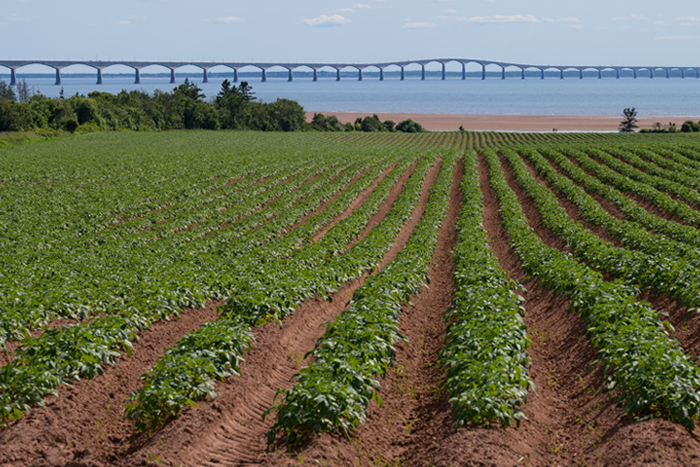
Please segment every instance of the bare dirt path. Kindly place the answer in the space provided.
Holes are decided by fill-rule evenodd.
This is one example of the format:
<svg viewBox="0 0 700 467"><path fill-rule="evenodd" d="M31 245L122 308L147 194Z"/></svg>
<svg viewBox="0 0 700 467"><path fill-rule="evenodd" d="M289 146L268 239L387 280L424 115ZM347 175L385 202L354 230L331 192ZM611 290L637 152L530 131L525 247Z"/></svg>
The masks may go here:
<svg viewBox="0 0 700 467"><path fill-rule="evenodd" d="M134 437L133 447L115 464L120 465L132 465L156 455L165 465L178 465L181 461L186 465L243 465L254 464L264 459L266 445L264 436L275 421L271 418L262 422L262 413L272 405L275 391L279 388L289 388L293 383L292 377L307 361L302 358L306 352L312 349L325 330L322 323L333 319L343 311L354 290L362 284L362 280L345 284L338 293L333 295L333 301L315 300L303 303L295 313L282 321L282 329L275 325L267 325L253 330L257 342L242 365L241 376L229 378L217 388L218 400L200 403L197 410L188 411L148 439ZM397 237L391 250L385 255L382 266L392 260L405 244L422 214L428 197L428 191L438 173L438 163L429 172L416 210ZM391 198L372 221L371 226L385 216L393 203ZM401 189L401 184L397 184L398 193Z"/></svg>

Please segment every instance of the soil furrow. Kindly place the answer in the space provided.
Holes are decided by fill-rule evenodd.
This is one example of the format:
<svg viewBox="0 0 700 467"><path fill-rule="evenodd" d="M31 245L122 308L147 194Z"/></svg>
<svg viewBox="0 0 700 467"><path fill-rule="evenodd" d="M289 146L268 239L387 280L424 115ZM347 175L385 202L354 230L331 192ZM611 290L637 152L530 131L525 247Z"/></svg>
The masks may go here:
<svg viewBox="0 0 700 467"><path fill-rule="evenodd" d="M185 310L177 321L156 323L141 334L139 343L134 343L133 358L120 357L116 368L106 368L103 376L77 383L72 387L59 388L59 397L47 397L47 407L35 408L22 420L0 434L0 441L9 448L0 455L0 465L7 461L31 464L34 459L40 464L43 451L54 446L59 454L53 455L62 461L73 458L72 447L88 447L96 458L106 461L127 449L123 446L133 434L133 425L125 419L122 413L126 396L139 387L138 378L162 356L165 350L178 342L183 335L195 330L203 323L218 318L217 308L222 302L213 300L202 310ZM406 171L387 199L388 207L383 205L371 220L375 223L381 221L399 194L403 185L414 169L415 165ZM346 217L363 202L375 187L374 182L352 206L337 218L336 222ZM8 354L0 354L0 358L9 361L13 359L17 341L7 342ZM76 436L65 428L73 426L88 427L92 424L100 424L100 430L86 428ZM98 435L90 435L91 431L103 433L108 442L101 443L92 438ZM25 425L37 426L38 430L27 430ZM68 324L65 319L55 324ZM35 338L43 332L37 329ZM55 428L57 421L63 428ZM379 179L386 175L386 170Z"/></svg>
<svg viewBox="0 0 700 467"><path fill-rule="evenodd" d="M580 223L587 229L593 232L602 240L610 243L616 247L622 247L621 242L610 234L605 228L587 222L576 205L570 200L562 195L542 176L538 172L526 158L521 158L530 174L536 181L544 186L553 194L557 197L559 203L566 211L570 219Z"/></svg>
<svg viewBox="0 0 700 467"><path fill-rule="evenodd" d="M409 338L409 343L401 342L397 345L394 367L381 382L382 388L380 395L383 401L382 408L375 403L370 404L368 420L348 439L338 435L324 434L311 437L300 456L293 460L280 453L270 454L265 465L296 464L303 458L305 462L314 461L328 465L341 466L376 465L381 462L397 462L402 459L404 465L413 465L406 460L411 453L432 442L432 435L427 435L421 430L420 423L431 418L435 410L450 410L439 389L443 382L444 372L436 366L437 356L442 347L446 327L441 313L451 304L453 289L452 277L453 265L451 254L455 240L455 225L459 214L462 165L460 159L454 172L450 206L440 232L437 247L430 272L431 284L418 295L411 297L413 306L404 305L401 320L400 332Z"/></svg>
<svg viewBox="0 0 700 467"><path fill-rule="evenodd" d="M145 459L151 452L164 462L180 463L177 453L184 453L184 465L243 465L262 461L265 456L265 434L273 424L273 418L262 422L262 412L272 405L275 391L279 388L289 388L293 383L292 376L305 364L304 354L313 347L324 332L323 323L333 319L344 310L355 289L363 283L363 279L342 285L331 301L318 299L302 303L297 311L283 320L281 328L275 324L254 328L256 343L243 364L240 377L229 378L217 386L218 400L199 403L197 410L189 410L148 439L138 435L133 439L132 447L116 465L133 465ZM427 201L428 191L438 173L440 164L436 164L427 175L420 200L410 220L405 224L378 270L393 259L405 244L421 216ZM394 200L389 200L382 207L385 216Z"/></svg>
<svg viewBox="0 0 700 467"><path fill-rule="evenodd" d="M46 407L36 407L21 420L0 433L0 442L3 446L0 456L0 465L63 465L73 459L76 452L82 453L87 448L95 457L103 461L122 448L133 428L132 424L123 417L124 399L139 386L138 379L167 349L177 343L181 336L196 329L203 323L217 318L216 308L222 302L212 302L204 309L184 310L178 320L158 322L140 334L139 342L133 343L133 353L131 359L124 354L118 360L117 367L106 367L104 374L93 379L76 382L73 387L65 386L59 389L60 397L50 396L46 398ZM52 464L45 456L50 450L52 458L62 463Z"/></svg>
<svg viewBox="0 0 700 467"><path fill-rule="evenodd" d="M639 423L624 416L622 409L616 407L616 400L602 393L605 380L601 365L591 366L597 355L587 339L584 324L578 315L566 313L569 300L556 296L537 285L535 281L529 280L523 283L527 289L532 289L526 296L526 322L533 345L528 349L533 362L531 375L538 388L537 397L549 398L551 422L543 424L541 440L529 458L532 465L596 465L635 466L646 463L650 465L689 465L700 457L700 442L678 425L659 418ZM532 227L541 238L553 234L541 223L539 214L528 196L513 177L506 163L501 166L509 184L516 193ZM531 293L543 295L546 308L561 302L555 313L529 306ZM534 414L528 410L530 399L523 410L534 423L542 415L538 409Z"/></svg>
<svg viewBox="0 0 700 467"><path fill-rule="evenodd" d="M335 218L325 227L316 233L313 238L314 242L316 242L322 237L334 226L339 222L347 217L356 209L363 204L375 189L378 184L393 170L396 164L395 163L381 173L379 177L372 182L340 215ZM398 182L404 183L408 178L417 164L414 164L402 174L402 175ZM394 200L398 196L398 192L390 192L388 199Z"/></svg>

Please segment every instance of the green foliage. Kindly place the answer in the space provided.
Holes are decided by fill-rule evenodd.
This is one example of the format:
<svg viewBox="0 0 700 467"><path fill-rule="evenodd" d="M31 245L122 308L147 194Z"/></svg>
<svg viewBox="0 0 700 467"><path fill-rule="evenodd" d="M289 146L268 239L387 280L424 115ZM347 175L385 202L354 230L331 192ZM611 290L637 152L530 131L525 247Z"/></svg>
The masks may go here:
<svg viewBox="0 0 700 467"><path fill-rule="evenodd" d="M621 133L632 133L637 127L636 123L637 119L637 112L635 108L625 108L623 111L623 119L620 124L619 129Z"/></svg>
<svg viewBox="0 0 700 467"><path fill-rule="evenodd" d="M418 133L423 131L422 126L418 123L410 119L402 121L396 126L396 131L407 133Z"/></svg>
<svg viewBox="0 0 700 467"><path fill-rule="evenodd" d="M649 304L636 299L637 289L614 282L605 282L601 274L573 259L570 255L548 247L531 229L515 195L504 178L497 155L491 149L482 152L488 164L491 187L496 191L501 207L502 222L510 237L513 248L520 259L523 269L556 293L570 297L572 310L580 314L586 328L587 335L598 354L597 362L603 364L607 382L604 390L617 396L626 414L643 418L662 417L681 424L689 430L693 430L700 407L700 373L695 363L690 361L676 340L669 336L663 323Z"/></svg>
<svg viewBox="0 0 700 467"><path fill-rule="evenodd" d="M277 413L277 421L268 434L268 443L272 443L280 432L286 433L288 444L299 445L306 434L341 430L347 432L356 428L367 418L367 408L371 400L375 400L381 405L379 376L384 377L394 356L394 347L400 339L405 339L398 331L398 320L402 303L408 303L411 295L418 293L428 280L427 273L437 242L438 235L449 204L450 190L456 155L452 154L445 156L437 179L430 190L430 198L423 215L404 248L381 272L366 279L365 284L356 290L348 308L330 325L311 353L314 362L295 375L298 381L291 390L278 390L282 400L264 414ZM411 197L417 200L421 184L410 186L410 180L403 189L416 193ZM408 216L415 205L412 199Z"/></svg>
<svg viewBox="0 0 700 467"><path fill-rule="evenodd" d="M490 248L483 225L483 206L475 153L470 151L464 157L465 164L462 191L463 207L456 227L457 239L454 251L455 265L453 276L455 290L452 307L446 311L445 316L448 326L444 349L440 356L440 362L446 368L447 378L446 386L457 424L462 426L470 424L487 425L495 418L505 429L515 422L518 426L525 416L517 407L527 401L528 389L534 389L534 383L529 376L530 359L526 349L531 345L523 319L524 311L520 297L512 291L522 286L508 279Z"/></svg>
<svg viewBox="0 0 700 467"><path fill-rule="evenodd" d="M406 155L380 190L385 197L399 175L414 159L412 154L398 154L377 146L357 156L356 145L344 146L322 139L311 145L307 135L303 138L309 150L286 149L280 153L280 139L253 133L220 134L197 132L160 134L104 134L16 148L1 154L2 209L4 220L14 211L18 217L12 225L26 225L32 235L13 227L3 238L3 312L0 318L0 345L8 338L24 338L15 360L0 372L0 422L18 417L63 383L101 373L103 365L113 365L121 351L129 352L135 335L158 320L174 317L185 307L202 307L208 298L226 299L236 288L236 281L270 269L262 265L289 257L302 248L317 231L341 214L384 169ZM43 327L56 317L82 320L80 324L47 332L36 338L29 337L29 330ZM333 235L318 252L318 262L333 254L344 241ZM384 198L378 195L362 215L365 221L352 225L359 233ZM294 225L340 191L333 202L302 225ZM61 364L50 360L61 348ZM297 148L287 138L284 147ZM357 184L347 184L357 176ZM193 400L191 395L178 401ZM306 257L297 259L301 266Z"/></svg>

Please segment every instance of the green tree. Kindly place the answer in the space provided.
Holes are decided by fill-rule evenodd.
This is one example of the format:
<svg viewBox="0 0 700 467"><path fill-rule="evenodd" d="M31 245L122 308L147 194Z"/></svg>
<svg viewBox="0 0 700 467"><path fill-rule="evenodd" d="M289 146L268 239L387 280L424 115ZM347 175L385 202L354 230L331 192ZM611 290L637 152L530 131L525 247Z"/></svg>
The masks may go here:
<svg viewBox="0 0 700 467"><path fill-rule="evenodd" d="M16 100L16 96L14 91L11 86L7 85L3 80L0 80L0 99L5 100L14 101Z"/></svg>
<svg viewBox="0 0 700 467"><path fill-rule="evenodd" d="M637 112L635 108L625 108L623 111L623 119L619 127L619 131L622 133L633 133L637 126L636 124L637 120Z"/></svg>
<svg viewBox="0 0 700 467"><path fill-rule="evenodd" d="M396 126L396 130L401 132L410 133L415 133L422 132L423 130L422 126L418 123L410 119L402 121Z"/></svg>

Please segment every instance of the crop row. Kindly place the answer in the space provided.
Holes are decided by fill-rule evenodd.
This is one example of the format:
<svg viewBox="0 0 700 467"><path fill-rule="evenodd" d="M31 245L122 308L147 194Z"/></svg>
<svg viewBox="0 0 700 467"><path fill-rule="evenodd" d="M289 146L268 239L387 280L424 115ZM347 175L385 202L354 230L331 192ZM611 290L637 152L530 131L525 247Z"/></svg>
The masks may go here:
<svg viewBox="0 0 700 467"><path fill-rule="evenodd" d="M571 180L582 185L588 191L596 194L612 202L624 215L630 221L639 223L651 231L662 234L677 241L693 246L700 246L700 232L695 228L657 217L651 214L632 200L613 187L590 175L570 161L567 157L557 150L549 149L540 149L540 153L556 164ZM581 157L582 165L588 162L595 164L592 160L587 161Z"/></svg>
<svg viewBox="0 0 700 467"><path fill-rule="evenodd" d="M565 244L580 258L594 268L624 280L629 284L667 294L675 299L680 306L696 307L700 306L700 276L697 272L697 267L674 255L669 256L662 253L648 254L640 251L617 248L602 239L579 223L571 219L564 208L560 205L556 196L531 176L523 162L514 151L504 149L502 153L509 163L518 182L532 199L544 224L563 240ZM593 199L586 199L582 204L592 223L602 223L604 218L590 214L597 204ZM643 229L636 231L630 227L625 233L624 225L619 233L635 240L653 242L651 238L642 240ZM607 214L602 210L596 213L603 216Z"/></svg>
<svg viewBox="0 0 700 467"><path fill-rule="evenodd" d="M456 226L457 236L453 252L455 264L453 279L455 289L452 307L445 312L444 318L449 323L444 348L439 358L447 376L446 388L457 424L464 427L470 423L487 425L496 418L504 429L526 417L517 407L527 401L528 390L536 388L529 376L530 359L527 350L530 344L523 318L522 298L513 291L523 287L507 277L489 246L483 223L483 199L478 177L476 153L469 151L464 156L464 176L461 187L463 206Z"/></svg>
<svg viewBox="0 0 700 467"><path fill-rule="evenodd" d="M368 278L355 292L349 306L333 323L329 324L324 335L310 353L314 361L295 376L298 380L290 390L277 390L282 397L279 403L267 410L266 415L276 411L277 421L268 434L268 441L272 442L280 432L286 433L288 444L298 444L308 432L348 431L354 429L366 419L369 402L374 399L381 404L379 376L384 377L394 357L394 348L399 339L406 339L399 333L398 320L402 303L408 303L412 294L417 294L428 278L428 269L437 244L438 235L449 204L450 190L457 155L453 153L444 158L437 178L430 190L430 196L423 215L403 249L381 272Z"/></svg>
<svg viewBox="0 0 700 467"><path fill-rule="evenodd" d="M608 178L611 174L617 183L622 178L626 187L625 191L629 191L651 201L660 208L676 217L697 227L700 226L700 214L685 203L675 200L665 192L670 193L693 202L697 196L700 202L700 194L675 182L660 177L649 175L614 157L601 150L593 148L587 148L586 152L592 156L602 161L605 165L597 164L608 170ZM577 152L572 151L571 155L577 159Z"/></svg>
<svg viewBox="0 0 700 467"><path fill-rule="evenodd" d="M515 195L504 178L497 155L488 149L482 153L487 161L491 185L499 198L502 222L510 237L511 244L524 269L543 285L556 293L568 296L571 301L571 309L579 314L583 320L587 335L598 354L597 362L603 363L607 382L605 390L617 395L626 414L644 417L665 417L692 430L697 419L700 401L700 373L695 364L688 359L676 340L668 336L663 323L648 303L637 301L634 290L621 284L606 282L601 275L575 260L570 255L548 247L531 229Z"/></svg>
<svg viewBox="0 0 700 467"><path fill-rule="evenodd" d="M639 250L652 255L662 255L675 261L681 260L688 263L693 267L700 267L700 250L687 244L674 240L663 235L654 234L643 228L641 224L618 219L610 214L596 201L568 178L558 173L539 152L530 148L519 150L520 155L528 159L538 173L546 179L556 191L575 204L585 221L594 225L603 227L610 235L617 239L626 247ZM673 268L679 270L678 264ZM647 211L647 216L652 216Z"/></svg>
<svg viewBox="0 0 700 467"><path fill-rule="evenodd" d="M60 384L69 382L75 378L90 378L102 372L102 365L114 363L122 348L128 353L132 342L136 335L156 320L178 315L182 307L176 302L161 298L155 295L125 309L121 313L101 316L88 323L47 330L41 337L34 339L25 339L13 362L0 370L0 386L3 390L0 396L0 406L2 419L18 417L32 405L41 401L43 395L53 393ZM219 284L209 283L210 290L226 293L236 279L255 270L260 263L259 259L271 257L279 258L302 246L315 231L302 228L307 225L317 229L332 219L328 214L336 214L346 207L359 193L360 184L348 192L352 196L340 196L322 212L311 218L306 224L279 238L280 230L296 221L306 212L293 209L289 211L296 217L279 226L277 232L267 232L274 237L265 247L255 248L247 255L239 256L236 261L222 263L219 256L212 256L212 264L216 266ZM239 242L230 242L226 245L233 250L243 251L250 248L250 244L245 237L241 237ZM410 159L397 165L393 177L397 177L407 165L411 163ZM377 171L370 171L362 183L368 184ZM179 282L179 287L187 293L186 282ZM177 293L180 289L176 289L162 293Z"/></svg>
<svg viewBox="0 0 700 467"><path fill-rule="evenodd" d="M240 337L242 341L235 347L243 351L249 344L248 333L251 326L273 320L280 322L286 316L292 313L301 302L315 297L333 294L344 283L360 277L378 263L392 244L401 227L411 215L418 201L424 178L434 161L429 156L421 159L386 217L359 242L343 253L346 245L359 234L384 199L378 196L367 202L350 216L335 226L317 243L301 250L288 260L272 262L243 278L231 296L220 309L219 326L224 328L223 335ZM200 389L201 384L214 385L214 379L235 369L229 357L222 357L217 351L209 351L209 342L198 337L199 333L208 331L200 329L186 336L175 348L175 352L168 351L141 379L145 386L129 395L126 415L142 430L153 430L169 418L177 415L183 407L207 396L215 396L213 390L205 392ZM203 369L193 367L192 356L198 357L205 354L209 356Z"/></svg>
<svg viewBox="0 0 700 467"><path fill-rule="evenodd" d="M176 259L183 257L182 246L184 238L166 245L161 241L156 246L168 248L141 248L129 255L117 250L104 259L85 251L76 254L69 260L49 266L37 261L31 263L37 270L32 274L7 271L8 275L22 280L16 281L14 291L7 290L4 299L4 312L0 321L0 343L10 337L28 334L29 329L39 327L58 317L80 319L99 313L111 313L129 306L145 289L144 282L156 281L162 287L164 281L173 277L163 273L170 268L168 260L181 268ZM237 205L231 212L233 219L247 216L243 222L239 222L230 227L228 234L240 234L257 227L272 213L283 212L299 200L327 185L328 179L320 178L314 183L303 185L304 179L292 184L284 184L258 194L252 193L247 200ZM153 277L155 266L161 277ZM260 207L267 204L265 212L259 211ZM348 182L341 177L340 182ZM339 185L332 184L337 190ZM190 303L184 302L183 307Z"/></svg>

